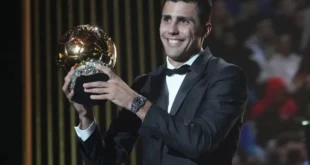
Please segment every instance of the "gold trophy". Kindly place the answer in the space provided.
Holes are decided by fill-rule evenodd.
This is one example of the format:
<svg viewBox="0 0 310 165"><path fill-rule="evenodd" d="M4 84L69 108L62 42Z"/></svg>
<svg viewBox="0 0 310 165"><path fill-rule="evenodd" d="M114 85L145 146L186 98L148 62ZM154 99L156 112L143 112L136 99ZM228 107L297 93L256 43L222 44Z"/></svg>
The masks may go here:
<svg viewBox="0 0 310 165"><path fill-rule="evenodd" d="M100 101L91 100L90 97L91 94L84 92L83 84L88 82L101 81L105 81L110 80L108 76L95 68L97 64L103 65L112 69L115 67L117 55L116 47L114 43L108 35L101 29L96 26L90 25L79 25L68 31L63 35L58 44L58 53L56 57L56 61L58 68L62 70L67 74L73 66L75 69L73 76L71 77L70 90L74 90L74 95L72 100L78 103L88 105L92 105L99 104Z"/></svg>

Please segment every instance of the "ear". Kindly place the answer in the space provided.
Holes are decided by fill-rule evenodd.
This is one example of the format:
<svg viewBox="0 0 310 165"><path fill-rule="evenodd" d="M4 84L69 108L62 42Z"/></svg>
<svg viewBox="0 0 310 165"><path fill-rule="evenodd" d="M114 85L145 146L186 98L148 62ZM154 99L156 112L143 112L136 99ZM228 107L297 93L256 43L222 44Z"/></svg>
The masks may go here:
<svg viewBox="0 0 310 165"><path fill-rule="evenodd" d="M211 32L212 28L212 24L209 22L207 22L204 26L204 38L207 38L208 36Z"/></svg>

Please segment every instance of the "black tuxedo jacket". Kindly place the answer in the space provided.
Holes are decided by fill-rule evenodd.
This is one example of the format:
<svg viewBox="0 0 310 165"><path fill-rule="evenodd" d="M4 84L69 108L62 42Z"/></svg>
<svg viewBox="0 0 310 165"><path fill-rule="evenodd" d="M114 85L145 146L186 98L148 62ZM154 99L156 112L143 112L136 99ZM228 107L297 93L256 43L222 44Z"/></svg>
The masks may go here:
<svg viewBox="0 0 310 165"><path fill-rule="evenodd" d="M102 136L98 128L85 142L78 140L79 148L86 163L90 165L109 165L120 164L128 158L133 147L138 139L142 140L143 148L143 165L228 165L232 164L232 159L237 148L243 115L245 110L247 98L247 84L244 72L237 66L230 64L219 58L214 57L207 47L194 62L186 76L178 92L169 115L167 109L168 104L167 89L165 81L165 71L166 65L161 66L153 72L138 77L134 82L132 88L142 95L146 97L153 103L148 112L143 122L134 114L126 110L120 111L118 117L113 120L108 131Z"/></svg>

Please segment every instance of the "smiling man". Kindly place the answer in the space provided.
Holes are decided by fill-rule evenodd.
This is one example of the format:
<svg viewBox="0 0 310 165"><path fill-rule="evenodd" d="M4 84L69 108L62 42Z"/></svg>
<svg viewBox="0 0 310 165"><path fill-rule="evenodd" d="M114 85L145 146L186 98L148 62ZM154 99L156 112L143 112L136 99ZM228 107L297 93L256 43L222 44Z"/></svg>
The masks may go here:
<svg viewBox="0 0 310 165"><path fill-rule="evenodd" d="M204 2L198 2L192 1L188 1L187 3L180 1L169 1L164 5L162 13L162 20L160 26L160 34L161 40L165 49L165 52L168 57L169 62L175 67L178 67L188 60L200 51L203 43L204 38L210 33L211 28L211 24L209 20L211 9L211 5L209 6L207 0ZM204 5L204 9L201 6L199 10L198 5ZM199 11L201 10L205 10L205 11Z"/></svg>
<svg viewBox="0 0 310 165"><path fill-rule="evenodd" d="M68 86L73 69L68 74L63 89L68 98L75 108L80 118L80 123L75 129L79 138L78 144L87 165L106 165L120 164L128 159L131 151L139 137L143 142L143 165L150 165L206 165L231 165L234 154L237 148L242 119L247 99L247 84L245 74L240 68L212 55L208 48L202 49L203 42L210 32L212 27L210 22L212 5L210 0L167 0L163 7L160 28L160 36L167 58L166 63L154 71L136 78L131 88L108 68L101 66L96 67L111 78L106 82L93 82L84 84L85 91L93 94L90 98L98 100L108 100L123 108L117 118L113 120L108 131L102 135L95 121L91 106L82 105L72 102L73 91L68 91Z"/></svg>

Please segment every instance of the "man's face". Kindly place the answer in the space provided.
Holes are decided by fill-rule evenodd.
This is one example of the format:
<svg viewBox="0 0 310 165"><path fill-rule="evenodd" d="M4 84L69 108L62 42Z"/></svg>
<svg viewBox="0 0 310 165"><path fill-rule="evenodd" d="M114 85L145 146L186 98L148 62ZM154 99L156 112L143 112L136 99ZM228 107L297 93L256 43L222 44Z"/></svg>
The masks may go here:
<svg viewBox="0 0 310 165"><path fill-rule="evenodd" d="M172 59L176 61L180 61L187 60L187 58L200 50L202 45L204 35L206 34L207 29L205 25L202 25L199 19L196 3L174 2L167 1L163 7L161 23L160 24L160 37L164 47L166 55Z"/></svg>
<svg viewBox="0 0 310 165"><path fill-rule="evenodd" d="M263 39L268 41L269 40L274 36L274 32L272 28L272 24L271 20L267 19L263 21L258 24L258 29L259 33Z"/></svg>

